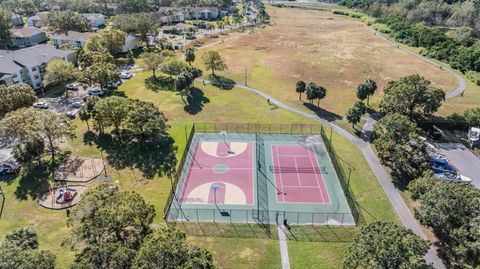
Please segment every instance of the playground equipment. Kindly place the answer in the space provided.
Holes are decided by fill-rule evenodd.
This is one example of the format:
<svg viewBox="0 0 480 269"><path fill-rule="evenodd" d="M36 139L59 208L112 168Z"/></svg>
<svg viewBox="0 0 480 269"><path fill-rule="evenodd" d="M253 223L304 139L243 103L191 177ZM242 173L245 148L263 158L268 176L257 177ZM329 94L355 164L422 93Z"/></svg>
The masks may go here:
<svg viewBox="0 0 480 269"><path fill-rule="evenodd" d="M86 186L77 184L73 185L63 184L56 184L49 187L49 191L43 194L39 199L39 204L44 207L50 209L63 209L68 208L78 203L82 199L83 195L87 190Z"/></svg>
<svg viewBox="0 0 480 269"><path fill-rule="evenodd" d="M479 145L480 143L480 128L472 127L471 127L468 133L468 138L471 149L472 148Z"/></svg>
<svg viewBox="0 0 480 269"><path fill-rule="evenodd" d="M56 195L55 202L59 204L67 204L72 202L76 196L77 194L77 190L73 188L68 188L70 187L66 186L62 188L61 188L51 191L52 193L52 195L54 195L58 193L58 195Z"/></svg>

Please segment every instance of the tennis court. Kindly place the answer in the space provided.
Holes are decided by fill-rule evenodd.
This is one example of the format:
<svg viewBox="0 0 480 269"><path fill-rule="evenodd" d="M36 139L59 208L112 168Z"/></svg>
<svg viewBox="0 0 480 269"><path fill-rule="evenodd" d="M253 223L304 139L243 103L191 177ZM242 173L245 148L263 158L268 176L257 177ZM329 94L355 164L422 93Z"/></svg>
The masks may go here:
<svg viewBox="0 0 480 269"><path fill-rule="evenodd" d="M272 161L274 165L269 168L274 174L276 186L279 190L277 194L277 202L286 203L321 203L323 204L330 203L329 195L322 177L322 171L325 172L325 167L320 168L314 151L312 147L303 147L299 145L272 145Z"/></svg>
<svg viewBox="0 0 480 269"><path fill-rule="evenodd" d="M318 135L274 134L218 132L192 132L182 160L178 177L173 189L169 204L166 208L165 217L167 221L225 222L273 224L287 222L292 224L339 225L355 225L355 220L340 182L326 148L322 136Z"/></svg>

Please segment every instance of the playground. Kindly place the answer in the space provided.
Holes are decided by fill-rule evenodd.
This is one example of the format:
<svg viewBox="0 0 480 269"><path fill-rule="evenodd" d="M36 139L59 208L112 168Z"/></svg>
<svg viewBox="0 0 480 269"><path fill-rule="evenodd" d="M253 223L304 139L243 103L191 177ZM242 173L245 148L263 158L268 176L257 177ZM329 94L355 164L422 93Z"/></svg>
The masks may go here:
<svg viewBox="0 0 480 269"><path fill-rule="evenodd" d="M355 225L356 223L322 137L318 134L285 134L241 133L220 131L212 133L197 132L191 135L190 142L187 146L176 183L172 192L170 205L166 209L166 220L171 221L258 223L271 224L280 223L326 225Z"/></svg>
<svg viewBox="0 0 480 269"><path fill-rule="evenodd" d="M101 159L91 158L75 157L68 159L61 165L56 169L55 174L55 180L63 181L76 182L87 182L101 174L104 170L104 164Z"/></svg>
<svg viewBox="0 0 480 269"><path fill-rule="evenodd" d="M78 203L81 199L86 191L87 191L87 187L82 185L70 185L66 184L61 186L54 186L50 188L49 192L40 197L39 204L44 207L50 209L63 209L71 207Z"/></svg>

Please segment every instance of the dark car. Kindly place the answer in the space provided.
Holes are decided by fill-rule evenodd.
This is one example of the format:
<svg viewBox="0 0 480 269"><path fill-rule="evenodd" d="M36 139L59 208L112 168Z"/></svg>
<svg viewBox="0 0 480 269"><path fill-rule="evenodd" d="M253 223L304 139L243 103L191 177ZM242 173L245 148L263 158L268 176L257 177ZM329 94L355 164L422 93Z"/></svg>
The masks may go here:
<svg viewBox="0 0 480 269"><path fill-rule="evenodd" d="M5 161L0 163L0 176L13 175L18 173L20 169L19 165L16 162L12 161Z"/></svg>
<svg viewBox="0 0 480 269"><path fill-rule="evenodd" d="M424 130L428 138L432 139L437 141L441 139L443 135L443 131L436 126L434 125L429 125L431 126L426 126L425 125Z"/></svg>

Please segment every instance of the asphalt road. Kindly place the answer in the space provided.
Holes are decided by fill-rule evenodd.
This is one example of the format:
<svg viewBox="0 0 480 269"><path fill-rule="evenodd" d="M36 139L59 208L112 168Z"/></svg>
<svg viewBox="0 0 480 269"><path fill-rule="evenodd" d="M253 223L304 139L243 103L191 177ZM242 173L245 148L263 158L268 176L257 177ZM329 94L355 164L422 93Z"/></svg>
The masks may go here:
<svg viewBox="0 0 480 269"><path fill-rule="evenodd" d="M478 189L480 189L480 159L476 156L467 148L463 144L457 143L435 143L434 145L437 151L442 154L462 173L466 176L472 179L472 184Z"/></svg>

